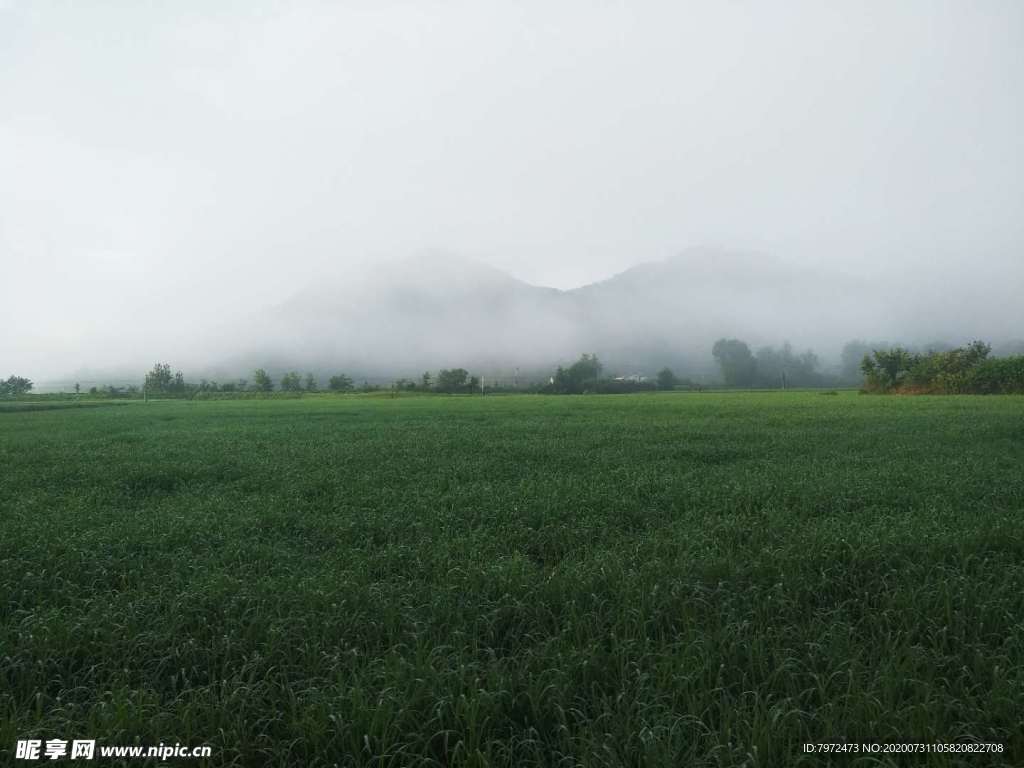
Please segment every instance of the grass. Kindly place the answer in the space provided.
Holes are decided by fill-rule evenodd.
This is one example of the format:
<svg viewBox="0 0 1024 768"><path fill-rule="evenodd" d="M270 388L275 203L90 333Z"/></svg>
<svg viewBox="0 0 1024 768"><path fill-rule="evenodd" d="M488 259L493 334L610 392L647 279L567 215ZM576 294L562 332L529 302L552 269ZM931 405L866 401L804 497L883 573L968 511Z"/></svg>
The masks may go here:
<svg viewBox="0 0 1024 768"><path fill-rule="evenodd" d="M997 740L1001 755L921 754L911 765L1021 765L1024 756L1024 399L1008 397L868 397L797 392L568 397L308 397L300 400L169 402L0 414L0 750L23 738L97 738L101 743L212 744L211 765L496 766L764 766L828 764L828 757L803 755L803 742ZM842 766L908 765L899 755L831 757Z"/></svg>

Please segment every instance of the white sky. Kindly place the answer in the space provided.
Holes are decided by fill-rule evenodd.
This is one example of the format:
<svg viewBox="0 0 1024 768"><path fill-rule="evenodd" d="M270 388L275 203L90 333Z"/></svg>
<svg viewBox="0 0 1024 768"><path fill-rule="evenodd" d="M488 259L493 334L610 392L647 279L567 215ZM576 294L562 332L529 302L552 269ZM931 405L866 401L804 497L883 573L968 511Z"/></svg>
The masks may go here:
<svg viewBox="0 0 1024 768"><path fill-rule="evenodd" d="M197 323L278 303L303 286L366 261L436 248L480 259L531 282L570 288L697 244L752 249L891 281L938 268L945 281L982 270L994 280L1024 282L1024 3L1011 1L759 2L455 2L80 2L0 0L0 373L69 370L128 328L139 342L169 323Z"/></svg>

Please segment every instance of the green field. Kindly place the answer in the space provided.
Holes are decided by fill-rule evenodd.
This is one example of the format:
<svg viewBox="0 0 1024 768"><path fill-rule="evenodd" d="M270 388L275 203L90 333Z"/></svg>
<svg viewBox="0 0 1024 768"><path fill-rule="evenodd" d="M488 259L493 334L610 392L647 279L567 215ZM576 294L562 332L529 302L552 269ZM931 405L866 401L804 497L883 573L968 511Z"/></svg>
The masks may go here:
<svg viewBox="0 0 1024 768"><path fill-rule="evenodd" d="M1024 398L837 396L808 392L556 397L309 397L293 400L138 403L0 413L0 747L7 756L18 738L95 738L107 744L212 744L212 765L735 766L823 765L828 759L801 753L803 742L890 740L1001 742L1002 755L836 756L834 765L1024 765Z"/></svg>

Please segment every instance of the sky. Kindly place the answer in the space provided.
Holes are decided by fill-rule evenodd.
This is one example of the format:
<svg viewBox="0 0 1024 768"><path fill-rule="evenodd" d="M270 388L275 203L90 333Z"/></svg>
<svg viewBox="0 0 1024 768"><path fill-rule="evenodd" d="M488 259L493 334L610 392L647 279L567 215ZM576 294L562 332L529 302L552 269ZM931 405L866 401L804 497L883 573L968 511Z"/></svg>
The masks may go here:
<svg viewBox="0 0 1024 768"><path fill-rule="evenodd" d="M833 269L914 292L921 273L948 287L961 282L1024 287L1024 5L1016 0L861 2L657 2L653 1L432 2L64 2L0 0L0 369L42 377L134 359L161 345L198 343L205 329L278 305L307 287L386 260L437 250L477 259L531 283L568 289L698 245L754 251L806 267Z"/></svg>

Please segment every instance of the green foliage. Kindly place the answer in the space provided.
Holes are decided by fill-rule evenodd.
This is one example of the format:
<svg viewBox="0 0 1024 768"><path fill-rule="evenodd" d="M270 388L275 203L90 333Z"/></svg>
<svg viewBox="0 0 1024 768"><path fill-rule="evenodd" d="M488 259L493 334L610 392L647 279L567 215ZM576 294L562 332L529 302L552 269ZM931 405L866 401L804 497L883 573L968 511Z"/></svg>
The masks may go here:
<svg viewBox="0 0 1024 768"><path fill-rule="evenodd" d="M261 368L254 371L252 377L252 383L250 388L254 391L263 392L268 392L273 391L274 387L273 381L264 369Z"/></svg>
<svg viewBox="0 0 1024 768"><path fill-rule="evenodd" d="M437 379L436 390L443 393L452 393L463 392L467 390L468 372L462 368L444 369L439 372Z"/></svg>
<svg viewBox="0 0 1024 768"><path fill-rule="evenodd" d="M754 356L746 343L736 339L720 339L713 346L712 353L719 365L726 386L737 388L764 388L819 387L828 383L835 383L834 378L829 380L818 371L819 363L817 355L811 349L797 355L788 341L779 348L769 346L761 347ZM852 354L852 342L843 350L846 355Z"/></svg>
<svg viewBox="0 0 1024 768"><path fill-rule="evenodd" d="M660 390L672 390L675 386L677 382L677 378L674 373L670 368L666 367L657 373L657 385Z"/></svg>
<svg viewBox="0 0 1024 768"><path fill-rule="evenodd" d="M343 373L330 377L328 386L331 391L340 392L350 391L354 389L354 384L352 378Z"/></svg>
<svg viewBox="0 0 1024 768"><path fill-rule="evenodd" d="M172 374L170 365L162 363L156 363L151 371L145 375L144 388L149 394L180 396L186 394L190 388L186 383L182 372L178 371Z"/></svg>
<svg viewBox="0 0 1024 768"><path fill-rule="evenodd" d="M33 386L33 382L27 378L12 375L5 380L0 379L0 396L17 396L26 394L32 390Z"/></svg>
<svg viewBox="0 0 1024 768"><path fill-rule="evenodd" d="M899 347L877 350L863 359L864 391L878 393L892 392L926 394L1013 394L1024 393L1024 357L989 358L991 347L984 342L975 341L965 347L922 353L914 353Z"/></svg>
<svg viewBox="0 0 1024 768"><path fill-rule="evenodd" d="M1024 532L1019 521L1024 489L1024 400L1009 397L904 399L747 392L603 397L374 398L252 394L253 400L129 403L1 413L0 722L8 751L16 738L96 737L103 743L207 743L215 766L689 766L1024 766L1020 703L1024 697ZM802 743L839 740L999 741L1001 754L824 759L802 755Z"/></svg>
<svg viewBox="0 0 1024 768"><path fill-rule="evenodd" d="M144 387L149 392L154 393L169 392L173 379L173 375L169 364L159 363L159 362L154 365L152 370L145 375Z"/></svg>
<svg viewBox="0 0 1024 768"><path fill-rule="evenodd" d="M293 371L283 375L280 382L280 387L281 391L290 392L297 392L302 391L303 387L301 376L297 372Z"/></svg>
<svg viewBox="0 0 1024 768"><path fill-rule="evenodd" d="M169 365L162 363L156 363L151 371L145 375L143 387L147 395L156 395L162 397L183 397L190 396L200 389L200 385L190 384L185 381L183 374L180 370L173 373ZM98 390L94 387L89 390L92 395ZM210 387L207 381L204 386Z"/></svg>
<svg viewBox="0 0 1024 768"><path fill-rule="evenodd" d="M755 382L758 387L765 388L809 387L821 386L823 378L817 371L819 363L817 356L810 349L798 355L794 352L791 345L787 342L779 349L769 346L759 349L756 356Z"/></svg>
<svg viewBox="0 0 1024 768"><path fill-rule="evenodd" d="M894 347L890 349L875 350L872 355L867 355L863 358L861 367L865 378L865 389L869 391L888 391L902 384L909 377L910 371L918 362L919 356L901 347Z"/></svg>
<svg viewBox="0 0 1024 768"><path fill-rule="evenodd" d="M584 354L567 369L559 366L554 377L553 386L553 391L558 394L579 394L595 390L603 368L596 354Z"/></svg>
<svg viewBox="0 0 1024 768"><path fill-rule="evenodd" d="M310 392L315 392L319 391L318 383L315 377L312 372L308 372L306 375L304 386L305 391Z"/></svg>
<svg viewBox="0 0 1024 768"><path fill-rule="evenodd" d="M988 358L977 363L970 372L969 387L971 391L980 394L1024 394L1024 355L1018 355L1009 357L993 358Z"/></svg>
<svg viewBox="0 0 1024 768"><path fill-rule="evenodd" d="M745 342L735 339L720 339L713 344L712 353L721 370L724 382L729 387L750 387L754 385L757 368L757 361Z"/></svg>

